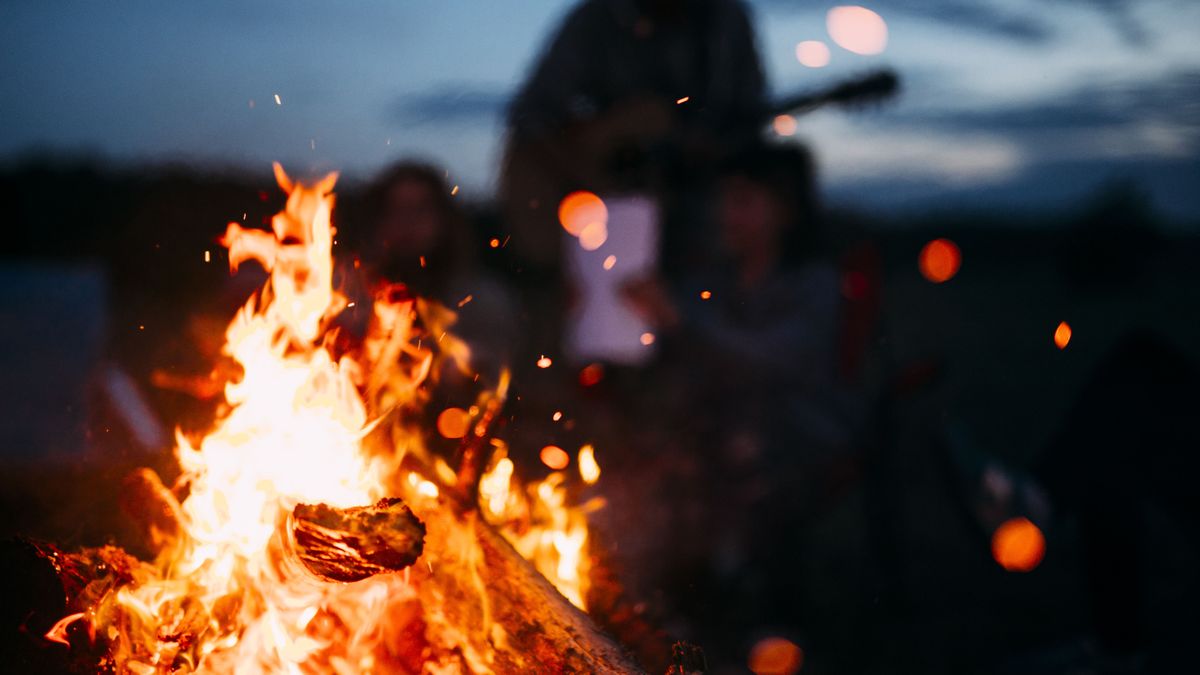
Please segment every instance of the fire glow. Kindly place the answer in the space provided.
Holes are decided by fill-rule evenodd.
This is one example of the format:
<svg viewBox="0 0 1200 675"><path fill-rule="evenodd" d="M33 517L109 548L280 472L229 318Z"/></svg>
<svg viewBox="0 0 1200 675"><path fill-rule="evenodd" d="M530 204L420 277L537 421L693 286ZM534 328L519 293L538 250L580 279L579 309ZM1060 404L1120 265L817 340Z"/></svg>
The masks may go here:
<svg viewBox="0 0 1200 675"><path fill-rule="evenodd" d="M422 383L436 381L443 369L467 368L468 349L446 332L454 312L408 294L401 285L386 285L376 293L372 323L359 348L339 347L334 320L348 303L333 285L333 174L311 185L295 183L276 165L276 179L288 196L286 208L272 219L272 233L230 223L223 238L233 270L253 259L271 273L267 285L247 301L227 328L224 353L241 367L241 376L226 384L223 405L212 428L200 437L177 431L178 480L168 490L148 468L137 474L157 501L148 509L162 514L151 529L160 554L152 564L121 555L125 579L84 594L85 610L64 617L45 637L69 645L68 629L80 621L107 643L109 668L129 673L204 672L482 672L523 670L536 656L511 653L533 638L515 632L487 588L485 558L497 550L480 529L494 527L576 607L585 608L589 574L587 511L603 505L597 500L576 507L569 496L570 475L560 470L527 486L519 481L504 443L486 434L507 392L507 374L469 410L452 408L440 414L436 427L445 438L464 438L467 455L481 455L476 488L467 469L456 469L426 448L414 422L425 400ZM370 573L349 583L331 582L297 559L296 521L304 509L353 512L395 496L426 540L411 552L420 563L399 573ZM600 476L590 445L580 459L582 488ZM108 546L99 555L117 557Z"/></svg>

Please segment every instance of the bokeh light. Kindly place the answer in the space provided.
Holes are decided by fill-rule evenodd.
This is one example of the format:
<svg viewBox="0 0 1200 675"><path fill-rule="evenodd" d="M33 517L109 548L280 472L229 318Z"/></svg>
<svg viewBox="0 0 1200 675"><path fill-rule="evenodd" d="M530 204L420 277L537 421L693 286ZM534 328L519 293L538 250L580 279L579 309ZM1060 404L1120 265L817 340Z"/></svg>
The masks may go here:
<svg viewBox="0 0 1200 675"><path fill-rule="evenodd" d="M747 665L750 671L758 675L793 675L801 670L803 663L803 651L798 645L782 637L767 637L757 642L750 651Z"/></svg>
<svg viewBox="0 0 1200 675"><path fill-rule="evenodd" d="M579 381L582 386L587 387L593 386L599 383L603 378L604 373L603 366L597 363L593 363L581 369L579 376Z"/></svg>
<svg viewBox="0 0 1200 675"><path fill-rule="evenodd" d="M552 364L552 359L544 355L542 355L536 362L537 367L543 369L549 368Z"/></svg>
<svg viewBox="0 0 1200 675"><path fill-rule="evenodd" d="M1065 348L1071 340L1073 330L1066 321L1062 321L1058 325L1054 333L1054 343L1060 350Z"/></svg>
<svg viewBox="0 0 1200 675"><path fill-rule="evenodd" d="M608 212L605 204L596 194L586 191L577 191L569 194L560 202L558 213L560 222L565 230L573 236L580 236L587 227L597 223L603 228L607 223Z"/></svg>
<svg viewBox="0 0 1200 675"><path fill-rule="evenodd" d="M880 15L869 9L859 6L837 6L830 9L827 15L827 30L834 43L846 50L861 55L872 55L882 53L886 47L888 39L888 31L886 23Z"/></svg>
<svg viewBox="0 0 1200 675"><path fill-rule="evenodd" d="M773 128L776 134L783 136L791 136L795 134L797 129L797 123L795 118L790 115L779 115L773 119Z"/></svg>
<svg viewBox="0 0 1200 675"><path fill-rule="evenodd" d="M812 68L820 68L829 64L831 56L829 48L824 42L815 40L807 40L798 43L795 49L796 59L803 65Z"/></svg>
<svg viewBox="0 0 1200 675"><path fill-rule="evenodd" d="M941 238L928 242L922 249L919 255L918 265L921 273L928 281L935 283L943 283L953 278L957 273L961 265L961 252L955 243L947 239Z"/></svg>
<svg viewBox="0 0 1200 675"><path fill-rule="evenodd" d="M456 439L463 438L467 433L470 423L470 417L467 411L456 407L452 407L444 410L440 413L437 419L436 425L439 432L443 437L450 439Z"/></svg>
<svg viewBox="0 0 1200 675"><path fill-rule="evenodd" d="M567 452L560 447L553 445L546 445L540 452L540 459L546 466L554 470L562 470L568 466L570 458Z"/></svg>
<svg viewBox="0 0 1200 675"><path fill-rule="evenodd" d="M648 332L644 332L640 337L640 341L642 345L647 346L652 345L655 341L655 334Z"/></svg>
<svg viewBox="0 0 1200 675"><path fill-rule="evenodd" d="M1025 517L1015 517L1004 522L994 533L992 539L992 551L994 560L1007 571L1018 572L1030 572L1039 565L1045 555L1045 539L1040 529Z"/></svg>
<svg viewBox="0 0 1200 675"><path fill-rule="evenodd" d="M606 224L599 222L592 222L585 226L579 234L579 244L584 250L593 251L601 247L607 240L608 234Z"/></svg>

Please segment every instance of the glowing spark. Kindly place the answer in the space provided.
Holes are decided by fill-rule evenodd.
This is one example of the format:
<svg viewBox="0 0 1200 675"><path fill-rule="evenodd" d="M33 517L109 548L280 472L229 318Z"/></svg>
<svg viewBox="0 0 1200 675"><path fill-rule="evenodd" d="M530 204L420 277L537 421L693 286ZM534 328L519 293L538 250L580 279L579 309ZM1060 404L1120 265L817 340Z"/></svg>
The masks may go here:
<svg viewBox="0 0 1200 675"><path fill-rule="evenodd" d="M995 561L1008 571L1017 572L1030 572L1039 565L1045 555L1045 539L1040 529L1025 517L1017 517L1005 521L994 533L992 539L992 551Z"/></svg>
<svg viewBox="0 0 1200 675"><path fill-rule="evenodd" d="M450 439L456 439L463 438L468 432L470 425L470 416L467 411L460 408L452 407L444 410L439 414L436 425L440 434L444 437Z"/></svg>
<svg viewBox="0 0 1200 675"><path fill-rule="evenodd" d="M1071 339L1073 331L1069 324L1065 321L1061 321L1058 325L1054 333L1054 343L1060 350L1065 349Z"/></svg>
<svg viewBox="0 0 1200 675"><path fill-rule="evenodd" d="M205 250L204 253L204 262L207 263L211 262L211 253L209 250Z"/></svg>
<svg viewBox="0 0 1200 675"><path fill-rule="evenodd" d="M642 345L647 346L652 345L655 341L655 334L648 332L644 332L640 337L640 341Z"/></svg>
<svg viewBox="0 0 1200 675"><path fill-rule="evenodd" d="M542 462L548 467L554 470L561 470L568 466L570 459L568 454L560 447L552 445L543 447L539 455Z"/></svg>
<svg viewBox="0 0 1200 675"><path fill-rule="evenodd" d="M426 261L425 256L421 255L423 256L419 256L419 264L421 268L425 268L426 264Z"/></svg>
<svg viewBox="0 0 1200 675"><path fill-rule="evenodd" d="M584 482L590 485L597 482L601 474L601 470L594 456L594 447L589 444L581 447L578 456L578 463L580 475Z"/></svg>
<svg viewBox="0 0 1200 675"><path fill-rule="evenodd" d="M610 270L616 265L617 259L615 255L610 255L606 257L603 263L603 270Z"/></svg>
<svg viewBox="0 0 1200 675"><path fill-rule="evenodd" d="M281 105L281 100L280 95L276 93L274 96L275 103L278 105Z"/></svg>
<svg viewBox="0 0 1200 675"><path fill-rule="evenodd" d="M781 637L767 637L757 642L753 647L749 655L747 666L751 672L760 674L783 675L794 675L799 672L803 664L804 655L802 649L791 641Z"/></svg>
<svg viewBox="0 0 1200 675"><path fill-rule="evenodd" d="M452 196L457 194L459 190L459 186L457 184L455 185L454 185L450 192Z"/></svg>
<svg viewBox="0 0 1200 675"><path fill-rule="evenodd" d="M558 216L561 224L566 231L573 236L580 237L585 228L597 223L602 227L607 224L607 208L602 200L593 193L585 191L577 191L567 195L559 205Z"/></svg>
<svg viewBox="0 0 1200 675"><path fill-rule="evenodd" d="M500 242L498 238L494 238L490 240L489 244L491 248L497 248L500 246Z"/></svg>
<svg viewBox="0 0 1200 675"><path fill-rule="evenodd" d="M549 368L552 364L552 360L548 357L543 354L536 363L537 367L543 369Z"/></svg>
<svg viewBox="0 0 1200 675"><path fill-rule="evenodd" d="M707 300L711 299L712 295L711 291L705 290L700 292L700 298L703 300Z"/></svg>
<svg viewBox="0 0 1200 675"><path fill-rule="evenodd" d="M957 273L961 265L961 252L955 243L943 238L930 241L921 250L918 261L921 274L929 281L935 283L943 283L953 278Z"/></svg>
<svg viewBox="0 0 1200 675"><path fill-rule="evenodd" d="M556 422L560 420L561 420L563 415L561 411L556 411L552 416L552 420Z"/></svg>
<svg viewBox="0 0 1200 675"><path fill-rule="evenodd" d="M460 308L472 301L473 295L469 294L462 299L462 300L458 302L457 306Z"/></svg>
<svg viewBox="0 0 1200 675"><path fill-rule="evenodd" d="M689 101L690 100L690 96L685 96L676 100L676 104L679 105L683 104Z"/></svg>

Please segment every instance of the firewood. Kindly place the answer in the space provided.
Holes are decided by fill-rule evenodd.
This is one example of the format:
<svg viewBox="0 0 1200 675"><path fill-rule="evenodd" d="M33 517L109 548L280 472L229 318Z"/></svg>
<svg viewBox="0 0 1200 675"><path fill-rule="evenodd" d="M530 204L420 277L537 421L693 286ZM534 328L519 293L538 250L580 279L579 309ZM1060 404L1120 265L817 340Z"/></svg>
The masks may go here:
<svg viewBox="0 0 1200 675"><path fill-rule="evenodd" d="M426 543L428 566L417 565L411 569L423 604L444 622L454 627L464 642L455 646L469 656L491 655L484 665L496 672L599 673L641 673L645 672L620 646L598 629L589 617L569 602L476 511L455 514L455 509L418 507L419 514L428 524L431 531Z"/></svg>
<svg viewBox="0 0 1200 675"><path fill-rule="evenodd" d="M358 581L377 574L402 570L417 560L422 553L426 527L399 498L384 498L372 506L337 508L322 504L314 505L298 504L288 520L289 547L312 574L329 581L346 582Z"/></svg>

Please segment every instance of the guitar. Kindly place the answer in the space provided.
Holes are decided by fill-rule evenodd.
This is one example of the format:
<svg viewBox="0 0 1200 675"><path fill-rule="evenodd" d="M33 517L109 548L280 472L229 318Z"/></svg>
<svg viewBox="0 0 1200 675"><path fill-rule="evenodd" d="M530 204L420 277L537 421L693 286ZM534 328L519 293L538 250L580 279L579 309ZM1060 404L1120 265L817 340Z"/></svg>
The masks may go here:
<svg viewBox="0 0 1200 675"><path fill-rule="evenodd" d="M585 189L596 192L628 191L630 184L651 185L662 182L662 173L673 167L711 166L714 162L737 151L749 139L735 140L697 133L696 128L684 128L675 113L679 102L639 98L621 103L592 120L573 125L552 138L529 138L510 133L505 151L500 180L500 199L512 236L512 247L524 262L546 269L556 269L560 260L559 237L547 234L557 232L557 207L563 196L574 190ZM779 115L803 115L827 106L854 107L885 101L895 96L901 87L898 75L891 69L881 69L814 91L798 93L765 106L756 119L763 128Z"/></svg>

